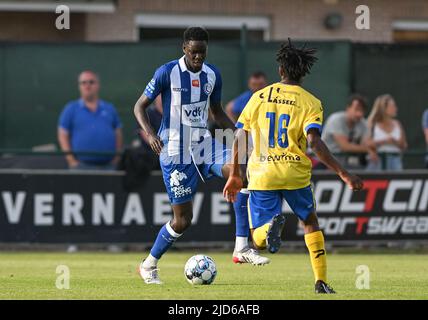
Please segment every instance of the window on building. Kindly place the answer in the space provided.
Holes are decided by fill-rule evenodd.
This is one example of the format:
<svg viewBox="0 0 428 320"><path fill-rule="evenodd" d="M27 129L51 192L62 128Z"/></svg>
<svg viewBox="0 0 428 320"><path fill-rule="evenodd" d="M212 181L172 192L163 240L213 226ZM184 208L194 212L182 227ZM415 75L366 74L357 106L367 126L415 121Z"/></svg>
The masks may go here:
<svg viewBox="0 0 428 320"><path fill-rule="evenodd" d="M402 20L398 20L393 22L393 36L394 42L428 42L428 21L422 21Z"/></svg>
<svg viewBox="0 0 428 320"><path fill-rule="evenodd" d="M158 39L172 39L181 38L185 28L192 25L200 25L206 27L209 31L211 40L239 40L240 38L243 25L247 27L247 35L249 40L270 40L270 22L267 17L225 16L205 16L149 14L142 14L137 16L135 20L139 33L139 37L140 41Z"/></svg>
<svg viewBox="0 0 428 320"><path fill-rule="evenodd" d="M173 39L182 38L183 34L184 28L160 28L141 27L139 30L139 37L140 41L144 40L163 39ZM241 30L233 29L217 29L209 28L209 34L211 40L239 40L241 35ZM262 41L264 38L264 34L263 30L248 30L247 34L248 40L258 41Z"/></svg>

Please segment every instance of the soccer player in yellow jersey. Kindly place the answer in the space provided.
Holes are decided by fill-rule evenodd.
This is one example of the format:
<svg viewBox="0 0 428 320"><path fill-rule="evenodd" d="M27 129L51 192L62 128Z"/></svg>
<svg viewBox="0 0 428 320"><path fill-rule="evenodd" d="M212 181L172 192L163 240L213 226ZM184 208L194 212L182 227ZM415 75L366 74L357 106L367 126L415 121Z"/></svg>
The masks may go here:
<svg viewBox="0 0 428 320"><path fill-rule="evenodd" d="M311 163L305 152L308 143L317 156L326 166L335 171L342 180L354 191L362 190L363 185L362 180L346 171L332 155L321 139L323 108L320 100L301 87L302 80L316 61L315 49L294 47L289 40L280 47L277 56L281 80L253 94L236 123L237 130L233 147L233 168L223 192L228 201L234 202L242 184L239 167L245 156L249 132L253 143L253 149L248 163L247 176L249 180L248 188L250 192L249 205L249 220L255 246L261 249L267 247L271 253L278 252L281 242L281 233L286 219L281 212L282 202L284 198L293 211L300 218L304 228L305 238L315 278L315 293L335 293L333 289L327 285L327 276L326 253L323 234L319 227L311 183Z"/></svg>

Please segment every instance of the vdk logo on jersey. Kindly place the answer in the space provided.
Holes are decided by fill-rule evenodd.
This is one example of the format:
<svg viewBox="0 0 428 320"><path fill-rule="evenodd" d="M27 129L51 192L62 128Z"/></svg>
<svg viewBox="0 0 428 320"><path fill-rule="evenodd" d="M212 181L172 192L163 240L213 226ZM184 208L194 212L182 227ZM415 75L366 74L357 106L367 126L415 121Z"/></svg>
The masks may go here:
<svg viewBox="0 0 428 320"><path fill-rule="evenodd" d="M204 114L204 110L206 106L206 101L201 101L203 102L191 103L193 104L182 105L183 114L182 115L182 123L189 126L194 127L205 127Z"/></svg>
<svg viewBox="0 0 428 320"><path fill-rule="evenodd" d="M174 194L174 198L179 198L192 193L191 187L184 188L184 186L180 184L183 180L187 180L187 175L183 172L177 171L179 170L174 170L171 174L170 178L170 182L171 190Z"/></svg>
<svg viewBox="0 0 428 320"><path fill-rule="evenodd" d="M202 111L200 107L197 107L193 110L185 110L185 113L188 118L190 117L195 118L200 117L202 113Z"/></svg>

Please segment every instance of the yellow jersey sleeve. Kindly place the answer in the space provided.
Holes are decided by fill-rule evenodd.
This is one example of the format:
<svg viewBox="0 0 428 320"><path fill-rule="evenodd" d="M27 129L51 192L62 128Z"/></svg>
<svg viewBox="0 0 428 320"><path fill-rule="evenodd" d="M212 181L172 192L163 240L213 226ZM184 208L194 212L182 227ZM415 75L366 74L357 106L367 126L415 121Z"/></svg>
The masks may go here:
<svg viewBox="0 0 428 320"><path fill-rule="evenodd" d="M304 130L304 134L306 138L307 134L307 133L309 129L314 128L318 129L321 135L322 130L323 118L323 108L321 102L317 99L309 108L307 115L305 118L303 126Z"/></svg>
<svg viewBox="0 0 428 320"><path fill-rule="evenodd" d="M251 118L252 110L258 105L259 101L260 100L256 97L258 96L254 94L252 96L241 113L235 125L236 128L241 128L247 131L251 131Z"/></svg>

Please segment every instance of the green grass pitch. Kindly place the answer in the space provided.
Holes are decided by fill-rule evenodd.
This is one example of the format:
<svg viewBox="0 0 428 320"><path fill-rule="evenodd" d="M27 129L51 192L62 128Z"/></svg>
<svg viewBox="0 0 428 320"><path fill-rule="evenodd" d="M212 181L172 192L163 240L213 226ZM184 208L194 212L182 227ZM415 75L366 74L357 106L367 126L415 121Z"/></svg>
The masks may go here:
<svg viewBox="0 0 428 320"><path fill-rule="evenodd" d="M161 286L146 286L135 271L142 254L130 253L50 253L36 252L0 253L0 299L175 299L347 299L428 299L428 255L420 254L328 254L329 282L339 294L323 296L313 294L313 277L308 256L304 254L279 253L271 256L272 260L271 264L263 267L256 267L249 265L236 265L231 262L231 253L197 251L175 252L168 253L159 264L161 277L165 284ZM192 286L186 282L183 273L184 264L190 256L197 253L205 253L211 256L217 264L218 274L214 284L206 286ZM370 272L370 290L357 290L355 283L358 276L355 269L359 265L368 265ZM55 285L58 275L56 269L58 265L66 265L70 271L70 288L59 290Z"/></svg>

